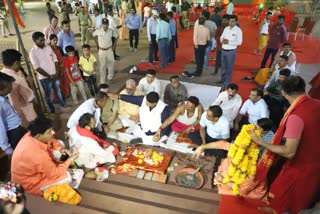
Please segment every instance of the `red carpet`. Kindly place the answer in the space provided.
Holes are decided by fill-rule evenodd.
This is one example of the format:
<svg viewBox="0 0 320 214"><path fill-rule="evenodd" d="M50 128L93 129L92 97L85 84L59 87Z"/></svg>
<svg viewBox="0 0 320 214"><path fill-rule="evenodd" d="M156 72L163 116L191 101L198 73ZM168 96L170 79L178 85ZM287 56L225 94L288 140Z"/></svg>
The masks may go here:
<svg viewBox="0 0 320 214"><path fill-rule="evenodd" d="M253 200L245 198L235 196L225 195L220 195L220 201L218 213L221 214L265 214L265 212L259 211L257 208L260 206L267 206L266 204L262 202L257 200Z"/></svg>
<svg viewBox="0 0 320 214"><path fill-rule="evenodd" d="M255 83L251 83L240 81L242 77L251 75L251 72L260 67L263 56L258 56L252 53L259 43L255 38L258 27L250 16L239 16L239 23L243 32L243 43L238 49L232 80L239 85L239 92L243 99L247 98L251 88L256 87ZM193 29L183 31L178 32L179 43L179 47L176 51L176 62L163 69L157 70L160 63L156 63L154 66L149 66L147 62L141 63L137 66L138 70L145 71L152 68L155 69L159 72L179 74L182 73L186 64L191 64L194 56L194 50L192 38L193 34ZM297 63L310 64L320 63L320 41L309 37L304 40L300 37L295 41L293 42L294 36L290 34L289 40L292 46L292 50L297 54ZM215 52L212 52L210 57L215 57ZM209 62L213 65L215 62Z"/></svg>
<svg viewBox="0 0 320 214"><path fill-rule="evenodd" d="M155 63L152 66L147 63L149 62L141 62L141 63L137 65L137 69L143 71L145 71L149 69L155 69L160 72L165 73L169 73L178 74L182 73L184 68L186 64L190 64L192 63L192 59L194 56L193 39L193 29L189 29L191 30L187 30L178 32L178 42L179 48L176 49L176 61L167 67L163 69L158 69L156 68L160 66L160 62ZM158 55L161 59L160 53L159 51Z"/></svg>

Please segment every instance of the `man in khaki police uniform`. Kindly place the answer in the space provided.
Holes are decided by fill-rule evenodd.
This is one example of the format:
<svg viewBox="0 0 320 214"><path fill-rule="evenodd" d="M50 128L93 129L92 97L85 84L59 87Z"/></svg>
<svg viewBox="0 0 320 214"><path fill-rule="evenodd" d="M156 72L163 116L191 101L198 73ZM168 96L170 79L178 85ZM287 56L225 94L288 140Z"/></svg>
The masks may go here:
<svg viewBox="0 0 320 214"><path fill-rule="evenodd" d="M81 45L85 44L89 44L89 40L90 36L88 29L89 28L92 26L92 21L89 15L84 6L81 7L81 12L78 17L79 30L81 33Z"/></svg>
<svg viewBox="0 0 320 214"><path fill-rule="evenodd" d="M103 18L105 19L102 19L102 29L96 30L93 34L94 39L96 44L99 51L98 53L99 57L100 71L100 84L102 84L106 82L106 70L108 67L108 80L112 79L114 75L114 57L113 50L114 50L117 43L118 38L118 34L114 31L108 28L109 24L109 22L107 18ZM116 40L113 45L112 41L112 37L116 37Z"/></svg>

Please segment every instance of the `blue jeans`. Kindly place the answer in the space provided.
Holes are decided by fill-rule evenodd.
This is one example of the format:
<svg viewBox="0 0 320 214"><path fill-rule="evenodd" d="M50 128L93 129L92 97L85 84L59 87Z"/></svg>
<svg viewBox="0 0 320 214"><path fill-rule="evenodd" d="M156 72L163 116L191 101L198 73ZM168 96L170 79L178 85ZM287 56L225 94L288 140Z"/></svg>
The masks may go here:
<svg viewBox="0 0 320 214"><path fill-rule="evenodd" d="M223 50L222 48L221 57L221 67L222 75L221 82L223 82L226 86L230 84L232 76L234 65L236 53L236 49L230 50Z"/></svg>
<svg viewBox="0 0 320 214"><path fill-rule="evenodd" d="M263 59L261 63L261 67L259 68L265 68L266 64L267 61L271 53L271 61L269 66L270 68L274 60L275 56L277 53L279 49L277 48L266 48L266 49Z"/></svg>
<svg viewBox="0 0 320 214"><path fill-rule="evenodd" d="M54 114L55 110L52 99L52 88L60 104L60 106L64 107L65 104L61 93L60 86L60 82L58 79L54 79L46 78L46 79L39 80L41 84L45 93L46 100L48 105L50 109L50 112Z"/></svg>
<svg viewBox="0 0 320 214"><path fill-rule="evenodd" d="M161 60L161 67L166 67L168 65L169 55L169 40L166 38L162 39L159 39L158 41L158 45L160 50Z"/></svg>
<svg viewBox="0 0 320 214"><path fill-rule="evenodd" d="M217 50L216 56L215 69L215 73L218 73L218 70L221 66L221 53L222 51L221 50Z"/></svg>
<svg viewBox="0 0 320 214"><path fill-rule="evenodd" d="M206 44L208 44L205 51L204 62L203 67L206 68L208 67L209 59L210 51L211 53L212 44L211 40Z"/></svg>

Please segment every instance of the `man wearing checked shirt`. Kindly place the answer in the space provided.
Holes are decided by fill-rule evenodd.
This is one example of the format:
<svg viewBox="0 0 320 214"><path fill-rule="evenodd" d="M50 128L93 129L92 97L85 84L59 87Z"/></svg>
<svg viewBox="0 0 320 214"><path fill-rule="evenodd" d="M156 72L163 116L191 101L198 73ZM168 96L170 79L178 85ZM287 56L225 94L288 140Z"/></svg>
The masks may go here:
<svg viewBox="0 0 320 214"><path fill-rule="evenodd" d="M137 13L136 15L136 10L132 8L131 10L131 14L127 16L124 23L127 25L128 25L129 31L130 50L132 53L132 51L137 52L137 48L139 40L139 29L143 30L142 29L142 23L141 18ZM133 45L133 38L135 38L135 42L133 47Z"/></svg>

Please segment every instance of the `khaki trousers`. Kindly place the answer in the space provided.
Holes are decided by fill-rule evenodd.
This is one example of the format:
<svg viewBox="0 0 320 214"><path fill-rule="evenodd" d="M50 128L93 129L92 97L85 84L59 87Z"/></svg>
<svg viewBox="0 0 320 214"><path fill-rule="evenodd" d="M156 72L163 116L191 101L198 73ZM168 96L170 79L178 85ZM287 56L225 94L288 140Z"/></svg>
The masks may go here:
<svg viewBox="0 0 320 214"><path fill-rule="evenodd" d="M80 26L81 34L81 45L85 44L89 44L90 34L88 30L88 26Z"/></svg>
<svg viewBox="0 0 320 214"><path fill-rule="evenodd" d="M83 101L86 101L87 99L87 98L84 86L84 82L81 80L74 83L77 85L74 85L70 83L71 94L74 104L78 104L77 91L80 91Z"/></svg>
<svg viewBox="0 0 320 214"><path fill-rule="evenodd" d="M106 71L108 68L108 80L109 80L113 79L114 73L114 55L111 47L110 49L106 50L102 50L100 49L98 53L99 58L100 70L100 84L106 83Z"/></svg>

